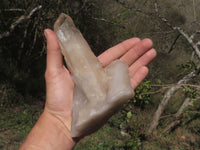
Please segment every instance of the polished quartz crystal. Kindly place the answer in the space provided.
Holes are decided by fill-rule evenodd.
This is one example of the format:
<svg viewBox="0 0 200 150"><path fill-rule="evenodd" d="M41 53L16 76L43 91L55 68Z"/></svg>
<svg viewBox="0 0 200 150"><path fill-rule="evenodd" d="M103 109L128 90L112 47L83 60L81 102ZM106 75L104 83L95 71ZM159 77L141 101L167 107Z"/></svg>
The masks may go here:
<svg viewBox="0 0 200 150"><path fill-rule="evenodd" d="M62 53L64 56L67 66L71 73L72 78L75 84L73 102L73 107L71 129L71 137L78 137L83 136L95 131L99 128L115 113L131 98L134 96L134 92L131 86L128 70L128 66L124 63L119 60L116 60L109 65L104 69L101 64L97 58L93 53L91 49L79 30L75 26L72 19L67 15L62 13L57 20L54 25L54 30L57 36Z"/></svg>

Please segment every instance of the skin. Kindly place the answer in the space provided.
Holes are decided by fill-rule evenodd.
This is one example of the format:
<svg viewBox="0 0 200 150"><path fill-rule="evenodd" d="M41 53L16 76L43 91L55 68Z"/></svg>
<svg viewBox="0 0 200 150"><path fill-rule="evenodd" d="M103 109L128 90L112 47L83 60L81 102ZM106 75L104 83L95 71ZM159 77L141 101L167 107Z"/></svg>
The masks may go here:
<svg viewBox="0 0 200 150"><path fill-rule="evenodd" d="M45 106L44 111L24 142L20 148L20 150L26 150L24 149L35 150L46 149L50 150L57 149L62 150L71 149L75 146L77 142L70 135L70 131L72 116L72 108L73 92L74 84L72 80L69 72L63 64L63 60L60 48L55 34L51 29L47 29L44 31L47 41L47 65L45 74L46 86L46 102ZM147 76L148 72L147 66L156 56L156 51L152 48L153 44L150 39L145 39L141 40L138 38L131 38L109 49L100 55L98 58L104 68L106 66L116 59L119 59L129 65L129 72L131 84L134 90L143 80Z"/></svg>

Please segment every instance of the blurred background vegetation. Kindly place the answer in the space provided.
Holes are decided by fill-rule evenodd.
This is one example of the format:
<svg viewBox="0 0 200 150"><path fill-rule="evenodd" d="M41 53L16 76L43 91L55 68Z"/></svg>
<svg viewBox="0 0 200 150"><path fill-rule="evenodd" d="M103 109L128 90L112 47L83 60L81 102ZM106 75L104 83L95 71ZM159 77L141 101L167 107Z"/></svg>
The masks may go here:
<svg viewBox="0 0 200 150"><path fill-rule="evenodd" d="M70 15L90 45L95 54L98 55L110 47L124 40L133 37L146 38L151 38L158 53L157 57L149 67L150 71L147 78L136 91L136 95L121 111L111 118L103 128L94 134L85 138L79 143L75 149L177 149L200 149L200 111L199 62L200 58L195 51L200 49L200 0L170 0L166 1L158 0L63 0L1 0L0 3L0 149L17 149L23 141L41 113L45 102L45 85L44 76L46 61L46 43L43 32L44 28L52 28L55 21L61 12L63 12ZM153 117L161 101L166 97L166 93L177 85L178 81L186 78L193 70L195 75L187 82L183 83L171 96L159 119L158 125L151 132L149 129L152 124ZM180 110L182 105L188 97L188 103ZM174 123L177 123L172 128L168 128ZM176 115L179 109L181 115Z"/></svg>

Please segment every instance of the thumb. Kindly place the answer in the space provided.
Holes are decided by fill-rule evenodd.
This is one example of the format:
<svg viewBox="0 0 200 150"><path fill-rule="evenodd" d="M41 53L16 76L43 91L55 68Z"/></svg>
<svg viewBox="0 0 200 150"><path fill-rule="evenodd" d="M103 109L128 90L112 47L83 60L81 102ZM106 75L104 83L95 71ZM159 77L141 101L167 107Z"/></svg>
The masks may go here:
<svg viewBox="0 0 200 150"><path fill-rule="evenodd" d="M62 55L58 42L56 35L53 31L49 29L45 29L44 32L45 36L47 40L47 66L46 70L53 71L59 70L59 69L63 67L63 60Z"/></svg>

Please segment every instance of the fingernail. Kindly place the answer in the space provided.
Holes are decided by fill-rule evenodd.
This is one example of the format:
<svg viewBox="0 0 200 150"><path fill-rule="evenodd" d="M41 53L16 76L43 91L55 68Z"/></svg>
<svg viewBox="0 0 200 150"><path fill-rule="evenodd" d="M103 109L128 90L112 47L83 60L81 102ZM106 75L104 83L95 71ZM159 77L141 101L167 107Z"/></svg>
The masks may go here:
<svg viewBox="0 0 200 150"><path fill-rule="evenodd" d="M47 38L47 33L48 35L47 29L45 29L44 32L45 37Z"/></svg>

